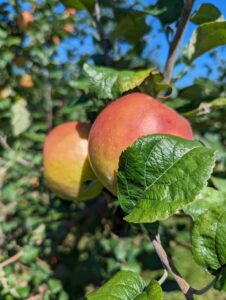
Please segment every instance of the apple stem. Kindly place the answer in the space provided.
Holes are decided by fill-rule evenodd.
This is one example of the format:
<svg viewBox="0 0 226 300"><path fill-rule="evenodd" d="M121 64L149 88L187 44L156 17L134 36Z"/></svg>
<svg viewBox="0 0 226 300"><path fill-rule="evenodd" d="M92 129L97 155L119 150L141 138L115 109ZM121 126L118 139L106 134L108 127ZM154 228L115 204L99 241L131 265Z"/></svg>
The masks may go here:
<svg viewBox="0 0 226 300"><path fill-rule="evenodd" d="M172 41L170 44L169 51L167 59L164 70L164 81L166 82L170 82L171 76L173 71L177 56L177 53L181 44L186 27L189 21L190 16L194 1L195 0L186 0L184 6L181 18L178 25L176 32Z"/></svg>

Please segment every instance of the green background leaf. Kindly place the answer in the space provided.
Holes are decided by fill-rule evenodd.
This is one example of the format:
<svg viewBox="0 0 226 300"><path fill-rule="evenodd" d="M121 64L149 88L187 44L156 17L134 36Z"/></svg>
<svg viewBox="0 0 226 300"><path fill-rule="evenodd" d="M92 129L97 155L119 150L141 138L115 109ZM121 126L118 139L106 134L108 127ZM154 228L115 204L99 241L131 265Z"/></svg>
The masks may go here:
<svg viewBox="0 0 226 300"><path fill-rule="evenodd" d="M31 123L30 114L30 113L27 108L27 103L25 99L19 99L13 106L12 104L11 110L12 112L11 123L13 130L14 135L17 136L26 131L29 127Z"/></svg>
<svg viewBox="0 0 226 300"><path fill-rule="evenodd" d="M214 288L221 291L225 291L226 293L226 267L224 267L217 276L216 278L216 282L214 284Z"/></svg>
<svg viewBox="0 0 226 300"><path fill-rule="evenodd" d="M209 22L212 22L216 20L221 16L221 12L220 11L217 7L210 3L203 3L192 15L190 19L192 22L198 25Z"/></svg>
<svg viewBox="0 0 226 300"><path fill-rule="evenodd" d="M208 270L213 274L217 274L220 270L226 263L226 238L225 240L226 232L226 209L223 207L216 207L216 208L205 212L205 213L198 217L192 232L192 250L195 261L200 265Z"/></svg>
<svg viewBox="0 0 226 300"><path fill-rule="evenodd" d="M218 21L220 22L215 22L205 23L199 26L193 33L190 41L188 47L188 53L189 51L188 57L190 61L194 60L194 59L203 54L219 46L226 44L226 22L224 21Z"/></svg>
<svg viewBox="0 0 226 300"><path fill-rule="evenodd" d="M70 8L74 8L78 10L87 10L91 13L93 12L96 1L97 0L61 0L62 3L66 6Z"/></svg>
<svg viewBox="0 0 226 300"><path fill-rule="evenodd" d="M186 205L183 209L184 212L189 215L192 216L193 220L196 220L199 216L200 215L206 212L210 209L214 208L218 206L226 206L226 193L221 192L209 187L207 187L198 195L194 201Z"/></svg>

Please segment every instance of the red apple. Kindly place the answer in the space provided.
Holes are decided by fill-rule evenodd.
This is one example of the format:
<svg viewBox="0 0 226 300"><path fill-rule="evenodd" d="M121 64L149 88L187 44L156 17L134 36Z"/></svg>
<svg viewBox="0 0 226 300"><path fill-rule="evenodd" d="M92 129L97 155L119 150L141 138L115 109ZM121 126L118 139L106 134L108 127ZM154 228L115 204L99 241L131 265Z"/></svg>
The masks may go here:
<svg viewBox="0 0 226 300"><path fill-rule="evenodd" d="M102 186L97 179L92 170L88 158L88 136L90 128L89 124L78 122L67 122L55 127L48 135L45 141L43 152L44 174L46 182L50 189L54 191L56 194L65 199L71 200L84 201L95 197L102 191Z"/></svg>
<svg viewBox="0 0 226 300"><path fill-rule="evenodd" d="M118 99L110 104L99 114L92 127L89 136L89 157L91 165L96 175L103 185L115 195L117 191L116 182L118 165L120 156L123 150L124 150L140 137L146 135L161 133L169 134L178 136L191 140L193 135L191 126L187 120L175 111L159 101L143 93L132 93Z"/></svg>
<svg viewBox="0 0 226 300"><path fill-rule="evenodd" d="M24 29L28 27L28 26L34 22L34 17L32 12L27 11L23 11L19 17L18 17L17 21L17 25L20 29Z"/></svg>

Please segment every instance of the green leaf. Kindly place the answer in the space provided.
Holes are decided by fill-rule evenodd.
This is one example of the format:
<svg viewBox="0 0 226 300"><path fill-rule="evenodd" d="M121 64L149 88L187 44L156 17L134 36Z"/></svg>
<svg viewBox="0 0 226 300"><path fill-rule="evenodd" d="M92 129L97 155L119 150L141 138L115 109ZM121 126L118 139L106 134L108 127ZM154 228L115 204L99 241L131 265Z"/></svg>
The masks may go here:
<svg viewBox="0 0 226 300"><path fill-rule="evenodd" d="M221 192L209 187L207 187L199 194L195 200L184 207L183 210L186 214L190 215L193 219L193 220L197 220L198 217L202 214L206 212L210 209L212 209L216 207L217 206L226 206L226 193Z"/></svg>
<svg viewBox="0 0 226 300"><path fill-rule="evenodd" d="M39 248L38 248L31 246L24 246L22 252L22 256L21 254L20 260L22 263L27 264L31 263L35 261L39 254Z"/></svg>
<svg viewBox="0 0 226 300"><path fill-rule="evenodd" d="M170 0L172 1L164 0L158 0L158 1L155 5L151 5L149 12L154 15L158 17L162 23L163 25L172 23L176 21L180 18L183 9L184 1L182 0Z"/></svg>
<svg viewBox="0 0 226 300"><path fill-rule="evenodd" d="M162 289L158 282L156 280L152 280L147 287L143 293L135 298L135 300L163 300L163 294Z"/></svg>
<svg viewBox="0 0 226 300"><path fill-rule="evenodd" d="M195 261L200 265L208 270L213 274L217 274L220 270L226 263L226 210L223 206L207 211L203 215L199 216L194 226L192 234L192 250Z"/></svg>
<svg viewBox="0 0 226 300"><path fill-rule="evenodd" d="M129 300L136 299L136 297L142 293L144 288L145 288L145 283L141 277L136 273L129 271L120 271L111 279L100 288L92 293L88 295L87 294L86 300Z"/></svg>
<svg viewBox="0 0 226 300"><path fill-rule="evenodd" d="M150 31L150 27L146 24L145 20L146 18L146 14L142 12L138 11L133 11L121 9L116 9L115 12L116 25L112 33L112 37L113 39L122 38L126 39L129 43L137 43L142 36L146 34Z"/></svg>
<svg viewBox="0 0 226 300"><path fill-rule="evenodd" d="M56 279L50 279L48 282L48 286L51 292L51 293L55 294L61 291L63 287L62 288L62 284L60 280Z"/></svg>
<svg viewBox="0 0 226 300"><path fill-rule="evenodd" d="M221 12L220 11L217 7L210 3L203 3L192 15L190 19L192 22L198 25L209 22L212 22L216 20L221 16Z"/></svg>
<svg viewBox="0 0 226 300"><path fill-rule="evenodd" d="M215 284L214 282L214 287L216 290L225 291L226 293L226 267L224 267L217 276L216 279Z"/></svg>
<svg viewBox="0 0 226 300"><path fill-rule="evenodd" d="M11 110L12 114L11 119L11 124L13 129L13 133L16 137L17 136L26 131L29 127L31 123L30 117L30 113L27 108L27 101L26 103L25 99L21 99L18 101L14 103L16 104L13 104Z"/></svg>
<svg viewBox="0 0 226 300"><path fill-rule="evenodd" d="M170 90L172 89L169 83L164 82L164 78L163 74L158 72L158 71L153 69L150 73L149 75L143 82L140 86L139 88L141 92L147 93L153 96L155 96L161 91Z"/></svg>
<svg viewBox="0 0 226 300"><path fill-rule="evenodd" d="M205 23L199 26L193 33L190 41L188 47L188 57L189 61L191 61L210 50L222 45L226 44L226 21L214 21L216 22Z"/></svg>
<svg viewBox="0 0 226 300"><path fill-rule="evenodd" d="M212 176L211 179L212 182L215 187L219 190L223 192L226 192L226 179L224 179Z"/></svg>
<svg viewBox="0 0 226 300"><path fill-rule="evenodd" d="M86 10L90 13L92 14L93 13L96 1L97 0L61 0L61 1L65 6L70 8L74 8L78 10Z"/></svg>
<svg viewBox="0 0 226 300"><path fill-rule="evenodd" d="M210 103L212 108L221 108L226 107L226 98L218 98L214 100Z"/></svg>
<svg viewBox="0 0 226 300"><path fill-rule="evenodd" d="M125 212L130 213L125 217L125 221L137 223L151 223L156 221L165 219L180 209L186 204L194 200L194 199L204 187L211 173L214 164L215 156L213 151L206 148L196 141L190 141L174 136L157 134L157 135L144 136L137 140L132 146L127 148L121 155L119 164L118 177L118 196L121 207Z"/></svg>
<svg viewBox="0 0 226 300"><path fill-rule="evenodd" d="M89 82L89 93L95 93L99 98L106 99L115 99L123 93L141 85L144 81L147 78L153 74L156 74L156 70L152 68L146 70L132 71L128 71L126 70L122 71L118 71L114 69L105 67L98 67L85 64L83 68L85 76Z"/></svg>

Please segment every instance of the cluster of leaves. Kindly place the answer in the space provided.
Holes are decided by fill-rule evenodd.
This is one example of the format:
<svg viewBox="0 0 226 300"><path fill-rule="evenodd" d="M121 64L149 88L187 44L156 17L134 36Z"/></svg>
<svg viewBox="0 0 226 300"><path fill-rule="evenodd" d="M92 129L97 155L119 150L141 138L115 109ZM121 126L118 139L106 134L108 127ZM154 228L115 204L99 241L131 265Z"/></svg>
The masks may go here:
<svg viewBox="0 0 226 300"><path fill-rule="evenodd" d="M173 100L166 102L191 118L198 137L210 150L195 142L188 142L163 136L150 137L140 140L125 152L121 158L119 178L119 203L127 215L125 220L137 223L164 220L179 210L184 219L183 224L173 218L174 230L167 220L159 226L164 236L164 245L171 254L170 244L179 236L189 243L191 219L185 215L190 215L196 223L193 232L193 253L198 264L207 269L218 278L214 286L220 290L225 289L225 213L221 208L225 202L225 180L220 178L226 169L225 145L226 141L225 118L226 94L224 78L226 70L221 62L218 83L200 77L189 86L182 88L162 83L163 76L158 70L158 62L150 59L153 49L145 56L148 40L154 33L148 21L149 14L162 23L162 36L168 39L181 14L184 0L160 0L154 5L148 5L136 0L131 8L126 1L102 1L101 6L102 19L97 18L96 0L64 0L65 7L56 0L28 1L1 1L0 12L1 27L0 32L1 57L0 70L0 221L0 299L32 299L37 296L46 299L78 299L86 294L88 299L106 299L106 290L112 290L112 296L130 299L162 299L162 291L155 279L159 278L162 266L145 234L138 227L123 220L124 214L116 201L112 201L107 193L85 205L64 202L47 190L42 178L42 145L48 130L61 122L72 120L92 121L106 104L122 94L132 90L142 91L154 96L163 91L172 89ZM218 9L211 5L202 5L190 19L198 26L178 63L183 65L185 69L175 77L175 81L192 68L194 59L205 52L225 43L225 24ZM217 159L210 187L200 192L205 185L213 166L213 151L217 151ZM90 293L118 270L122 270L105 285L94 293ZM32 17L24 24L23 11L29 11ZM169 280L165 290L176 290ZM152 214L147 213L147 207L152 206ZM168 184L167 194L161 186ZM157 152L149 153L154 146ZM205 232L211 223L211 231ZM130 163L125 166L126 158ZM141 272L142 276L132 272Z"/></svg>

